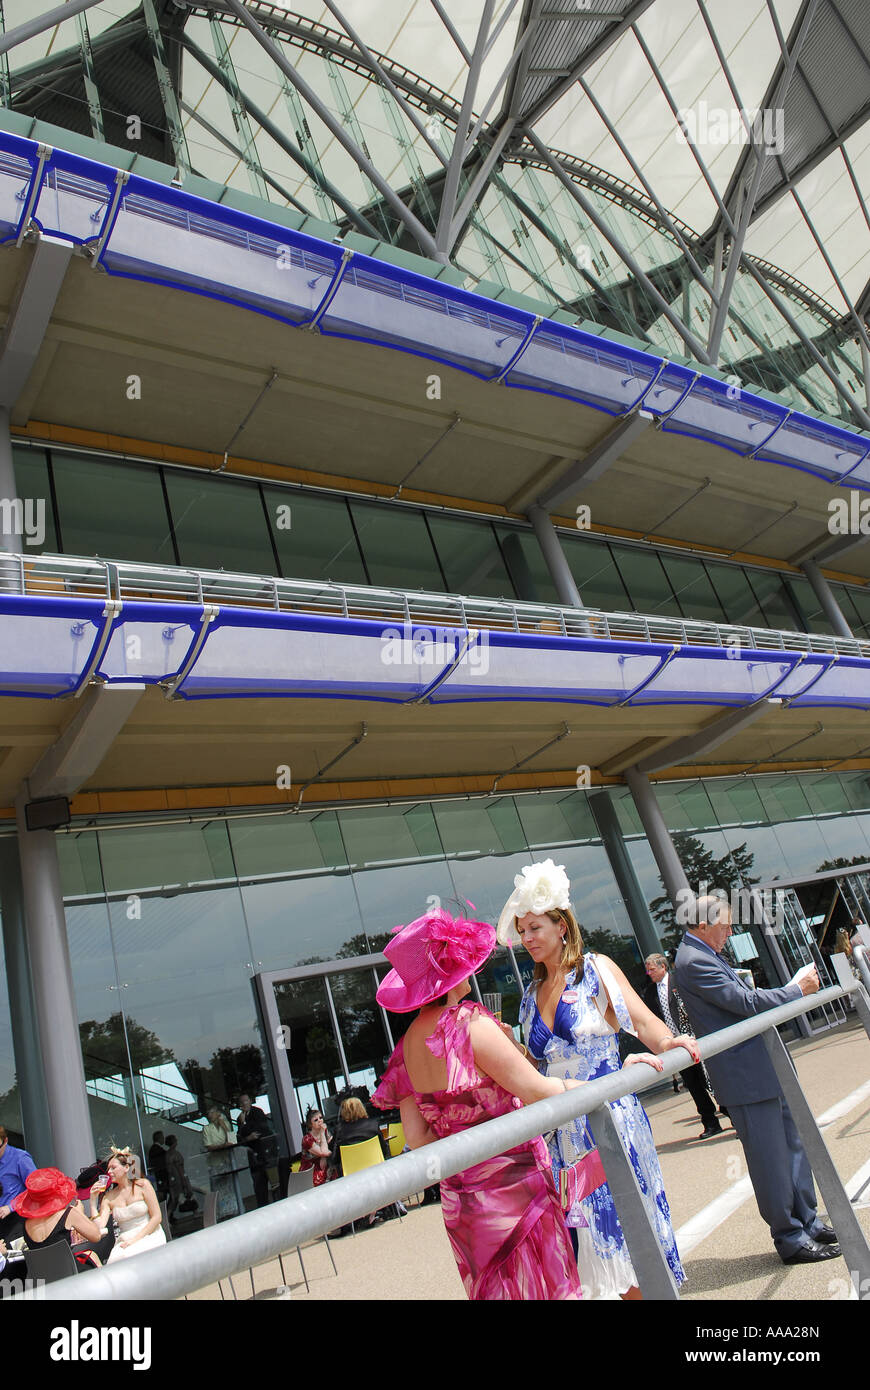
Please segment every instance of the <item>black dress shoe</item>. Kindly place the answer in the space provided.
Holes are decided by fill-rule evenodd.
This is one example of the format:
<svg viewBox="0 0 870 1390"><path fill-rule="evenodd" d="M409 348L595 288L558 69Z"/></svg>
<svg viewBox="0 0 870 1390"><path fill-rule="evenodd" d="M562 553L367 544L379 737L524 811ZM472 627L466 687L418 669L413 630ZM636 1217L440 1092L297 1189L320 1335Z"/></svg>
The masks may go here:
<svg viewBox="0 0 870 1390"><path fill-rule="evenodd" d="M721 1125L717 1122L715 1124L706 1126L698 1139L703 1140L716 1136L724 1132Z"/></svg>
<svg viewBox="0 0 870 1390"><path fill-rule="evenodd" d="M788 1265L795 1264L814 1263L840 1257L841 1253L839 1245L835 1244L818 1244L812 1240L808 1245L800 1247L794 1254L788 1257L782 1257L783 1263Z"/></svg>
<svg viewBox="0 0 870 1390"><path fill-rule="evenodd" d="M838 1238L834 1230L830 1226L825 1226L811 1238L817 1243L824 1245L831 1245L838 1242Z"/></svg>

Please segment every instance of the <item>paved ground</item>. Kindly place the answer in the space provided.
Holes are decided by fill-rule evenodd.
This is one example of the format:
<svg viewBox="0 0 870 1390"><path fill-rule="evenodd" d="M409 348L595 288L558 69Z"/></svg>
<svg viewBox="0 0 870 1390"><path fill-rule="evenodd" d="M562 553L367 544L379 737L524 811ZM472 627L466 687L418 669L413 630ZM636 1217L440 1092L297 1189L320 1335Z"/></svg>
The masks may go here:
<svg viewBox="0 0 870 1390"><path fill-rule="evenodd" d="M695 1142L701 1129L690 1095L662 1091L647 1104L687 1277L682 1300L829 1300L849 1296L845 1259L814 1266L784 1266L775 1254L746 1182L741 1146L732 1130L704 1143ZM464 1300L464 1294L443 1228L439 1205L412 1208L404 1221L395 1221L331 1242L339 1276L334 1276L324 1242L302 1248L311 1291L306 1292L296 1252L284 1256L287 1290L277 1260L255 1270L256 1300ZM839 1172L850 1191L870 1178L870 1044L860 1025L853 1021L834 1033L797 1043L792 1049L802 1084L818 1119L837 1111L822 1130ZM870 1182L858 1207L859 1221L870 1239ZM238 1274L233 1281L238 1298L251 1298L250 1278ZM189 1296L191 1300L220 1298L216 1285ZM228 1280L223 1281L224 1296L231 1297ZM708 1211L715 1199L721 1199L715 1212Z"/></svg>

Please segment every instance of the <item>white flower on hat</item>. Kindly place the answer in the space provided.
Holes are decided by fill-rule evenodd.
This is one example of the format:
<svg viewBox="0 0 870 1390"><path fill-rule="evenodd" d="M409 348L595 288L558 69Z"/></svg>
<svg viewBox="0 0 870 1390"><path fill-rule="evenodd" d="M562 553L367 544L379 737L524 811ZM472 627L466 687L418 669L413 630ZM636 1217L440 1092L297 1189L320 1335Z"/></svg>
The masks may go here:
<svg viewBox="0 0 870 1390"><path fill-rule="evenodd" d="M504 945L508 944L514 919L530 913L537 915L556 909L568 909L570 905L570 884L564 865L557 865L551 858L542 862L525 866L514 879L514 891L502 910L497 927L498 940Z"/></svg>

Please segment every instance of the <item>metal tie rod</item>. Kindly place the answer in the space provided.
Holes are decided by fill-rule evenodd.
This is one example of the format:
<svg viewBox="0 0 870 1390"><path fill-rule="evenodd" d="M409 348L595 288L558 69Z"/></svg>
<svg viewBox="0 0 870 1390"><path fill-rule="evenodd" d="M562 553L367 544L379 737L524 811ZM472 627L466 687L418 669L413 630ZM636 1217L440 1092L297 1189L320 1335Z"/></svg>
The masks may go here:
<svg viewBox="0 0 870 1390"><path fill-rule="evenodd" d="M79 14L101 2L101 0L68 0L64 4L23 23L0 36L0 54L55 26L72 17Z"/></svg>
<svg viewBox="0 0 870 1390"><path fill-rule="evenodd" d="M651 1068L638 1082L636 1066L504 1115L384 1163L283 1201L138 1257L90 1272L87 1279L62 1280L20 1297L54 1301L169 1300L251 1267L384 1206L561 1126L585 1113L598 1119L600 1150L608 1181L623 1201L635 1176L622 1146L609 1143L607 1119L603 1125L595 1112L614 1100L647 1090L658 1081L693 1063L688 1051L678 1047L665 1055L661 1073ZM729 1027L699 1040L702 1059L713 1056L826 1004L852 995L870 1037L870 1004L859 981L845 987L832 987ZM676 1298L658 1241L653 1250L630 1202L620 1212L630 1252L643 1291L654 1297ZM852 1279L870 1291L870 1251L862 1235L849 1249L856 1255ZM800 1111L794 1117L803 1139L806 1128Z"/></svg>

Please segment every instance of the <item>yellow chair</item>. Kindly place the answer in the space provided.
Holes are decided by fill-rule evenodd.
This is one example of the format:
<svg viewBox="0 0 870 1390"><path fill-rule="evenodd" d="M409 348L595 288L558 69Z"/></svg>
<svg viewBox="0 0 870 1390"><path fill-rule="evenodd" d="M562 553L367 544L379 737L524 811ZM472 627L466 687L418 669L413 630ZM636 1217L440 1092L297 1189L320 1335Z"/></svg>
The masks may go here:
<svg viewBox="0 0 870 1390"><path fill-rule="evenodd" d="M391 1157L395 1157L401 1153L406 1145L406 1141L403 1127L401 1123L393 1123L388 1126L387 1137L387 1142Z"/></svg>
<svg viewBox="0 0 870 1390"><path fill-rule="evenodd" d="M351 1145L340 1145L339 1151L342 1173L345 1177L353 1173L385 1162L380 1139L377 1135L371 1138ZM396 1211L400 1219L402 1214L398 1203L395 1203Z"/></svg>

